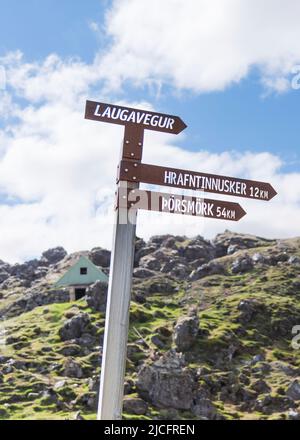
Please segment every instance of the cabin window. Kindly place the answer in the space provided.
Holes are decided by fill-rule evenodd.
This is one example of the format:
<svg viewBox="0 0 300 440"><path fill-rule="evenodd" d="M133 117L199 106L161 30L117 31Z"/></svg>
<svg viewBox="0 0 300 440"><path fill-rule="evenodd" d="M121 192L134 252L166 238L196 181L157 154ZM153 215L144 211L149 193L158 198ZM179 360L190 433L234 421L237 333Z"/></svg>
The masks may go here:
<svg viewBox="0 0 300 440"><path fill-rule="evenodd" d="M87 267L81 267L80 270L80 274L83 275L87 275L87 271L88 271Z"/></svg>

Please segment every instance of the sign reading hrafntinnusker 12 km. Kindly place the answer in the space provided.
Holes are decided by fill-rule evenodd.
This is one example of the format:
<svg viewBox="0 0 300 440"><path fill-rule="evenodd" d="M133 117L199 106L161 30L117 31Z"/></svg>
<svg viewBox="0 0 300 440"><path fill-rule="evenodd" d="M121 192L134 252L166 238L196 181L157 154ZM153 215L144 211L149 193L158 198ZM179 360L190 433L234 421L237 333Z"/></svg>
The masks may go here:
<svg viewBox="0 0 300 440"><path fill-rule="evenodd" d="M150 165L126 160L123 160L120 165L119 176L120 180L136 182L142 182L148 184L160 185L178 188L208 192L266 201L271 200L277 193L272 186L268 183L237 178L208 174L200 172L190 171L166 167Z"/></svg>

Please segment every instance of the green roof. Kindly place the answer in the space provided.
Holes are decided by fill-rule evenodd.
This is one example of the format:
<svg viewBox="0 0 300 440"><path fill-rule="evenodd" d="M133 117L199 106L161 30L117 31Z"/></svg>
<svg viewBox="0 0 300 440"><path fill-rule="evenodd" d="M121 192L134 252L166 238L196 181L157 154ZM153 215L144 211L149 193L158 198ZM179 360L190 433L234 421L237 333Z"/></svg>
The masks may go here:
<svg viewBox="0 0 300 440"><path fill-rule="evenodd" d="M96 266L86 257L82 256L75 265L72 266L55 284L56 287L88 285L92 284L98 281L108 282L108 277L100 268Z"/></svg>

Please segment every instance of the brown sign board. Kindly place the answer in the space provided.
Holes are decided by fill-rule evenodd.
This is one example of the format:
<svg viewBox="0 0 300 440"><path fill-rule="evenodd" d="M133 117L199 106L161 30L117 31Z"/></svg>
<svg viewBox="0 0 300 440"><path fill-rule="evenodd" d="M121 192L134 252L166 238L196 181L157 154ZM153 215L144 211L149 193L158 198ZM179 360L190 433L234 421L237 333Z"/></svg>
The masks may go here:
<svg viewBox="0 0 300 440"><path fill-rule="evenodd" d="M194 190L221 194L259 200L263 200L267 201L272 199L277 193L270 184L263 182L249 180L209 174L166 167L156 166L124 160L120 162L119 171L119 180L166 186L184 189Z"/></svg>
<svg viewBox="0 0 300 440"><path fill-rule="evenodd" d="M144 129L174 134L178 134L184 130L187 126L179 117L170 115L132 108L91 101L86 101L86 109L85 118L87 119L121 125L131 125L141 127Z"/></svg>
<svg viewBox="0 0 300 440"><path fill-rule="evenodd" d="M138 209L191 216L204 217L223 220L238 221L246 215L246 213L240 205L236 203L201 198L176 194L163 193L137 189L119 188L118 201L118 206L128 209Z"/></svg>

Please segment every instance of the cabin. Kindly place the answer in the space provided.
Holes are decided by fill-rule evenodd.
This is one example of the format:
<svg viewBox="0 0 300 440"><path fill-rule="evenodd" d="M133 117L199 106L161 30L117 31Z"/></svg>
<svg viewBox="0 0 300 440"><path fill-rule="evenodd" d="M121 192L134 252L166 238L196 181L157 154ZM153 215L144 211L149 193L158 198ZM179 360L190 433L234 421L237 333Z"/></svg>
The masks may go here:
<svg viewBox="0 0 300 440"><path fill-rule="evenodd" d="M55 284L55 287L60 288L65 288L69 289L70 295L70 301L76 301L82 298L86 295L86 291L89 286L93 284L97 281L108 282L108 277L100 268L95 265L86 257L82 256Z"/></svg>

